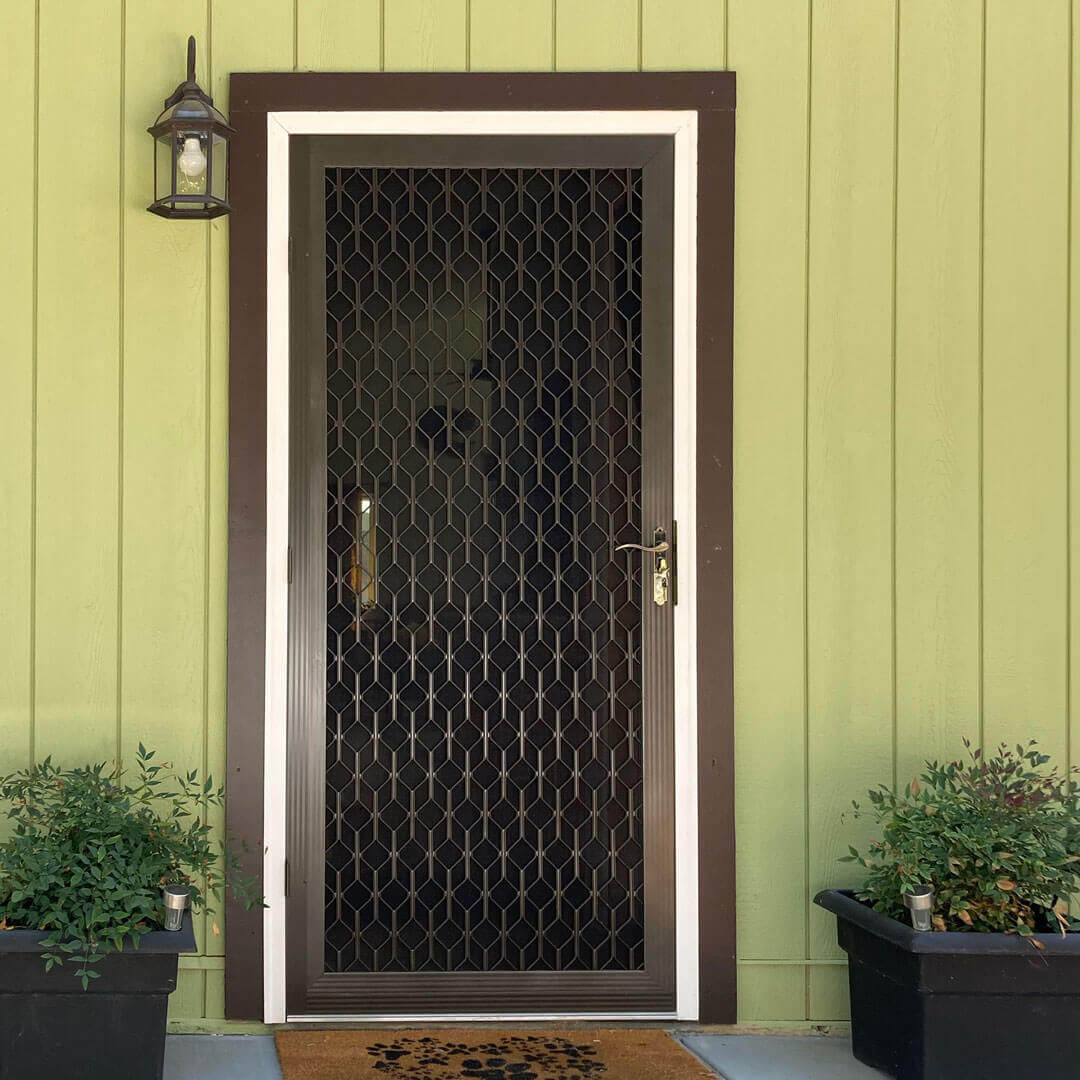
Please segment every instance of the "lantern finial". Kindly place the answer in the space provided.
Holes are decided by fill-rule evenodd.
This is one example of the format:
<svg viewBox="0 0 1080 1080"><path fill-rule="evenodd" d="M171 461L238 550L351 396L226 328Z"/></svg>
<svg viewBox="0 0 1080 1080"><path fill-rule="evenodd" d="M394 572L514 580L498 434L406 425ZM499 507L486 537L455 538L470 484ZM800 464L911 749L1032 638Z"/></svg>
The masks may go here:
<svg viewBox="0 0 1080 1080"><path fill-rule="evenodd" d="M196 82L196 42L195 38L192 34L188 39L187 50L187 82L193 84Z"/></svg>

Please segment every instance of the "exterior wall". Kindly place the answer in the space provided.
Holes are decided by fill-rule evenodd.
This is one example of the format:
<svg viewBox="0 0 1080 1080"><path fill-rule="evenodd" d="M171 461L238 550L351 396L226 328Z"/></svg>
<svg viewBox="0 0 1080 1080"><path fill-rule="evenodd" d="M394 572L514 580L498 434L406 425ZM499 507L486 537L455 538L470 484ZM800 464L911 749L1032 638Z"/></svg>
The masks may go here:
<svg viewBox="0 0 1080 1080"><path fill-rule="evenodd" d="M129 755L140 739L184 765L224 773L224 704L228 223L167 223L143 212L151 191L151 146L145 128L182 74L185 35L197 34L200 78L226 107L230 70L728 68L739 72L736 301L736 670L741 1016L745 1021L825 1021L844 1018L844 973L828 919L809 904L817 888L847 880L835 861L853 832L839 813L872 782L908 777L921 757L954 752L963 733L986 742L1034 735L1061 756L1080 732L1071 707L1074 568L1071 253L1078 240L1071 211L1074 23L1070 0L600 0L6 0L0 7L0 74L8 147L0 177L0 523L0 770L52 753L69 762ZM205 955L185 959L172 1013L187 1023L223 1015L222 939L198 928Z"/></svg>

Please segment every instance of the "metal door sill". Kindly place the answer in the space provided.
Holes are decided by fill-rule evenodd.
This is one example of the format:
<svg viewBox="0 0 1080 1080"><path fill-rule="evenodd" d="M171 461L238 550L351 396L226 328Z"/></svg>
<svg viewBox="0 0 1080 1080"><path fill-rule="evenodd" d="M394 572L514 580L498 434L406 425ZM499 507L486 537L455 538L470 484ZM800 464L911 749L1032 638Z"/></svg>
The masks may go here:
<svg viewBox="0 0 1080 1080"><path fill-rule="evenodd" d="M457 1023L525 1023L574 1021L677 1021L680 1017L674 1012L579 1012L575 1013L514 1013L508 1014L486 1013L452 1014L359 1014L287 1015L286 1022L292 1024L316 1023L320 1024L339 1023L375 1024L387 1025L392 1024Z"/></svg>

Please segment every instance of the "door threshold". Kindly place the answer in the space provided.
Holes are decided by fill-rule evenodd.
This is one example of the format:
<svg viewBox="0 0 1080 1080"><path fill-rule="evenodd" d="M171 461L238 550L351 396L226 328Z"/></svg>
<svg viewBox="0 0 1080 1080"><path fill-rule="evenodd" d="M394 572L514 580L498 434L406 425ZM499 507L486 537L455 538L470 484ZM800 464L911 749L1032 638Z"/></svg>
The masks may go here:
<svg viewBox="0 0 1080 1080"><path fill-rule="evenodd" d="M540 1023L599 1021L677 1021L680 1017L674 1012L598 1012L594 1013L522 1013L500 1014L491 1013L449 1014L367 1014L287 1015L286 1022L290 1024L334 1024L343 1023L373 1025L421 1024L516 1023Z"/></svg>

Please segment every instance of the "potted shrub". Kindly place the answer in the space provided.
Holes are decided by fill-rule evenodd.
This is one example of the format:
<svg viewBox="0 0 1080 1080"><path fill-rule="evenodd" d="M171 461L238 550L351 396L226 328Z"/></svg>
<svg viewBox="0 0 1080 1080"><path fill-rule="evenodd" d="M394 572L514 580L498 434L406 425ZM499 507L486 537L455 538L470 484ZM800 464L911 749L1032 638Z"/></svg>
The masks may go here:
<svg viewBox="0 0 1080 1080"><path fill-rule="evenodd" d="M882 832L863 854L853 848L846 860L864 868L863 886L855 891L823 891L815 902L837 915L839 944L848 955L854 1054L859 1060L904 1080L989 1080L1044 1080L1080 1076L1080 933L1068 914L1067 898L1080 891L1080 789L1071 777L1051 768L1034 743L1013 750L1002 746L989 758L967 744L969 759L942 765L928 762L919 779L899 792L883 786L869 793L870 807L854 813L873 817ZM914 930L907 909L916 894L930 892L929 932Z"/></svg>
<svg viewBox="0 0 1080 1080"><path fill-rule="evenodd" d="M136 776L100 765L64 770L48 760L0 780L0 799L10 805L11 835L0 847L0 1077L160 1080L162 1076L168 995L176 986L178 953L196 950L190 911L184 914L179 931L163 930L165 889L173 907L187 890L190 909L211 911L210 898L220 896L227 879L249 904L256 903L251 881L236 877L237 858L227 846L214 844L203 810L223 803L223 792L196 775L153 763L154 754L139 746Z"/></svg>

